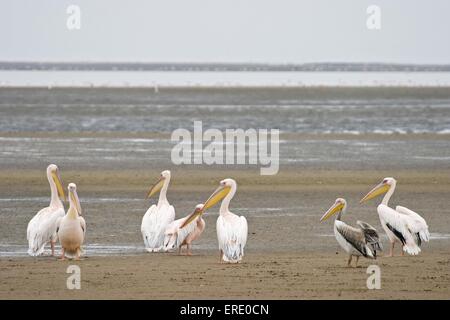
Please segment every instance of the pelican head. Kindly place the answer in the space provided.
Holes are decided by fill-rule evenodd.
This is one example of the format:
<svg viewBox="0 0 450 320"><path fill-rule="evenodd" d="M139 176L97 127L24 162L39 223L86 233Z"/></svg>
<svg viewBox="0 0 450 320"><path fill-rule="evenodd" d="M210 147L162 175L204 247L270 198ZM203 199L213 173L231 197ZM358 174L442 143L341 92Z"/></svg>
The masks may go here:
<svg viewBox="0 0 450 320"><path fill-rule="evenodd" d="M338 212L342 212L346 208L347 204L345 199L341 198L337 198L334 203L321 218L320 220L321 222L326 220L336 213Z"/></svg>
<svg viewBox="0 0 450 320"><path fill-rule="evenodd" d="M58 195L61 199L65 201L66 197L60 176L59 170L57 166L54 164L50 164L47 168L47 176L53 181L56 186L58 194Z"/></svg>
<svg viewBox="0 0 450 320"><path fill-rule="evenodd" d="M390 177L385 177L382 182L377 185L365 196L360 200L360 204L366 201L374 198L380 195L387 193L390 189L396 185L396 181L394 178Z"/></svg>
<svg viewBox="0 0 450 320"><path fill-rule="evenodd" d="M205 203L203 209L204 210L206 210L210 208L216 204L228 195L231 191L236 189L237 185L235 181L235 180L228 178L221 181L219 186L208 199Z"/></svg>
<svg viewBox="0 0 450 320"><path fill-rule="evenodd" d="M180 227L181 230L183 228L190 223L195 220L203 214L205 209L204 208L204 204L197 204L193 213L190 214L190 215Z"/></svg>
<svg viewBox="0 0 450 320"><path fill-rule="evenodd" d="M147 194L147 198L149 198L153 195L158 192L163 188L164 184L166 181L170 181L171 176L171 172L169 170L165 170L161 172L160 177L156 183L151 187Z"/></svg>
<svg viewBox="0 0 450 320"><path fill-rule="evenodd" d="M69 200L75 209L77 211L78 215L82 215L82 212L79 199L77 192L77 188L75 183L69 183L68 187L69 199Z"/></svg>

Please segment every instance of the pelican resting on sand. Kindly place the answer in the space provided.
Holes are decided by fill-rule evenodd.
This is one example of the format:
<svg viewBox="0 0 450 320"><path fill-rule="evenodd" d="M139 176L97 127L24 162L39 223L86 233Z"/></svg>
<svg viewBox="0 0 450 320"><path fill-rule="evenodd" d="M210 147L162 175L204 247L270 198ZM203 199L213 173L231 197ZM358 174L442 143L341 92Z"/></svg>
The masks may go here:
<svg viewBox="0 0 450 320"><path fill-rule="evenodd" d="M380 195L385 194L385 195L380 205L378 205L377 210L381 224L387 235L391 245L388 257L393 256L395 242L402 243L402 255L406 252L411 255L416 255L420 253L422 241L428 242L430 235L426 221L417 213L407 208L398 205L395 210L389 207L388 203L396 188L396 180L391 177L386 177L381 183L376 186L360 201L361 203L374 198Z"/></svg>
<svg viewBox="0 0 450 320"><path fill-rule="evenodd" d="M179 254L181 254L184 244L187 248L187 255L192 255L191 248L192 242L198 239L203 232L205 227L205 222L202 217L203 210L203 204L198 204L195 208L194 212L188 216L174 221L168 225L165 232L164 247L164 251L168 251L178 247Z"/></svg>
<svg viewBox="0 0 450 320"><path fill-rule="evenodd" d="M160 178L150 189L146 197L149 198L160 190L158 203L151 206L147 211L143 217L141 225L141 231L145 245L145 249L149 252L158 252L162 250L164 246L165 231L168 225L174 221L175 217L175 211L173 206L168 201L166 196L171 177L171 174L169 170L164 170L161 174Z"/></svg>
<svg viewBox="0 0 450 320"><path fill-rule="evenodd" d="M370 259L376 259L377 254L377 250L383 250L379 238L379 236L375 228L368 224L362 221L357 221L357 228L351 226L342 221L341 220L341 215L346 213L347 204L346 199L338 198L330 209L321 217L320 221L324 221L338 212L334 224L334 231L336 239L339 244L349 255L348 266L351 266L351 262L354 255L356 258L355 266L357 266L360 255Z"/></svg>
<svg viewBox="0 0 450 320"><path fill-rule="evenodd" d="M48 181L50 185L51 194L51 198L49 206L40 210L30 221L27 228L27 238L29 246L28 250L28 254L32 256L37 256L43 254L46 243L50 243L52 256L54 256L54 250L57 239L56 226L57 228L57 220L65 215L63 203L60 199L66 200L58 168L55 164L50 164L47 168L46 172Z"/></svg>
<svg viewBox="0 0 450 320"><path fill-rule="evenodd" d="M231 179L225 179L220 182L220 185L213 193L205 203L202 210L203 211L207 210L222 200L216 225L220 257L220 262L235 263L241 262L244 255L244 248L247 242L248 226L246 218L242 216L239 216L229 211L229 205L231 200L236 193L237 187L235 180Z"/></svg>
<svg viewBox="0 0 450 320"><path fill-rule="evenodd" d="M66 256L72 258L79 259L82 251L81 247L85 239L86 225L84 218L81 215L82 213L75 183L70 183L68 187L70 205L66 215L58 220L57 232L62 249L61 256L61 260L64 260Z"/></svg>

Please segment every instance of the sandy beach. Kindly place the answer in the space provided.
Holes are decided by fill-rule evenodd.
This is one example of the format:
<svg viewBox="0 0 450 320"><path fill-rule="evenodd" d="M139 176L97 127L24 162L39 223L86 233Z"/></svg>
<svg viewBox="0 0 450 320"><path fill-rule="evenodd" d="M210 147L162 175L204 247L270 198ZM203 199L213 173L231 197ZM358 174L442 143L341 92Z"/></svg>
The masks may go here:
<svg viewBox="0 0 450 320"><path fill-rule="evenodd" d="M345 196L349 202L349 213L343 220L353 223L359 218L381 229L375 209L377 201L360 206L357 200L381 177L389 172L298 171L282 171L279 175L269 178L245 172L228 171L221 174L236 177L240 182L238 195L231 205L234 211L246 215L250 226L246 257L241 265L219 265L215 231L216 209L205 216L207 226L204 235L194 246L194 257L179 256L174 253L164 254L148 254L143 251L139 230L140 221L148 203L144 200L129 201L125 200L141 196L152 177L151 172L123 171L113 172L64 172L64 179L70 181L76 179L81 187L80 194L82 204L84 195L105 199L125 197L124 201L85 202L83 206L88 227L86 256L83 261L61 262L51 257L1 257L0 299L65 299L137 299L246 298L257 299L450 299L450 264L447 233L450 220L446 206L450 185L450 172L395 172L400 183L394 202L404 203L422 213L427 219L432 235L430 243L424 245L422 255L388 258L379 257L376 261L361 259L359 268L347 268L345 255L332 235L332 221L319 223L320 216L338 196ZM168 198L176 202L177 216L187 214L194 204L208 196L222 175L205 170L173 171L174 179ZM45 182L40 171L0 172L1 194L10 193L12 198L19 196L20 190L30 196L46 196ZM32 211L31 207L22 209L13 219L2 216L1 226L4 242L23 246L25 242L25 228ZM137 249L108 256L89 253L89 246L96 243L128 245ZM71 264L80 265L82 277L82 290L67 290L66 285L66 267ZM380 265L382 290L368 290L366 268L372 264ZM384 247L388 246L387 239L383 238ZM282 208L272 212L269 208Z"/></svg>
<svg viewBox="0 0 450 320"><path fill-rule="evenodd" d="M212 253L203 252L191 257L161 254L148 255L105 257L89 257L76 263L81 269L81 290L68 290L66 286L67 277L66 268L74 262L63 262L47 257L37 259L27 258L2 260L0 265L2 277L0 291L0 299L449 299L450 291L449 259L448 252L435 251L416 257L381 258L375 263L381 267L381 290L368 290L366 286L368 261L361 261L361 268L346 268L344 255L331 252L327 254L294 252L290 253L249 253L242 265L218 265L218 257Z"/></svg>

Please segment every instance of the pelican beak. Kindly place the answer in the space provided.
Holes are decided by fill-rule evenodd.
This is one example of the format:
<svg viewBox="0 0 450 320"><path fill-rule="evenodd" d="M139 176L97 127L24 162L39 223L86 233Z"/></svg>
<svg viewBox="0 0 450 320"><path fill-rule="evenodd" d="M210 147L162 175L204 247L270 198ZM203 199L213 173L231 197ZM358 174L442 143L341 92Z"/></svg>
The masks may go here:
<svg viewBox="0 0 450 320"><path fill-rule="evenodd" d="M55 184L56 185L59 197L64 201L67 201L66 195L65 195L63 186L61 180L59 172L59 170L55 170L57 171L52 172L52 177Z"/></svg>
<svg viewBox="0 0 450 320"><path fill-rule="evenodd" d="M321 222L326 220L336 213L340 211L344 208L344 204L341 202L336 202L321 218L320 220Z"/></svg>
<svg viewBox="0 0 450 320"><path fill-rule="evenodd" d="M194 211L186 220L180 227L180 229L184 228L186 226L203 214L203 212L204 206L202 209L196 208Z"/></svg>
<svg viewBox="0 0 450 320"><path fill-rule="evenodd" d="M78 214L79 215L80 215L81 217L82 213L81 207L78 195L76 190L70 192L70 195L69 195L72 201L75 205L76 210Z"/></svg>
<svg viewBox="0 0 450 320"><path fill-rule="evenodd" d="M212 207L217 203L227 196L231 189L231 187L227 186L219 186L208 199L205 203L202 209L202 211L204 211Z"/></svg>
<svg viewBox="0 0 450 320"><path fill-rule="evenodd" d="M161 177L150 189L147 194L147 199L149 198L156 193L161 190L164 184L165 177Z"/></svg>
<svg viewBox="0 0 450 320"><path fill-rule="evenodd" d="M365 196L360 201L360 203L362 203L366 201L374 198L385 193L390 189L390 185L387 184L382 182L376 186Z"/></svg>

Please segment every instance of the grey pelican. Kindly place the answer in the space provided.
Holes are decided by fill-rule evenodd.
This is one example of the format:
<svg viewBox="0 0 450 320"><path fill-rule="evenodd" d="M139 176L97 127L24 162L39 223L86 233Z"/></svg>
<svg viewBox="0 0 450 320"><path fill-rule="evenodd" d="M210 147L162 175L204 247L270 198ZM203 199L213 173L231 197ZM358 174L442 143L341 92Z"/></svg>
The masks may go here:
<svg viewBox="0 0 450 320"><path fill-rule="evenodd" d="M324 221L338 212L334 224L334 231L336 239L339 244L349 255L348 266L351 266L351 262L354 255L356 258L355 266L357 266L360 255L370 259L376 259L377 254L377 250L383 250L379 240L379 236L375 228L368 224L362 221L357 221L357 228L351 226L342 221L341 220L342 214L345 214L347 206L346 200L342 198L338 198L328 211L321 217L320 221Z"/></svg>

